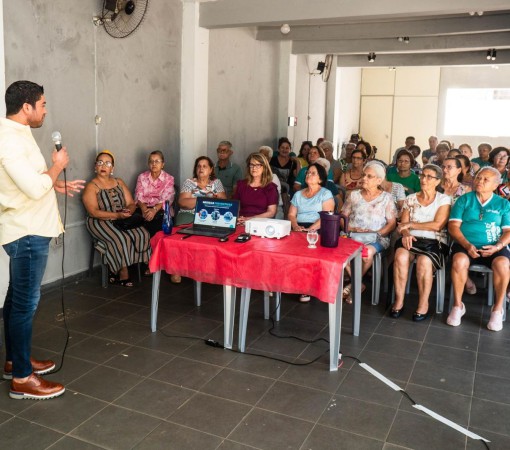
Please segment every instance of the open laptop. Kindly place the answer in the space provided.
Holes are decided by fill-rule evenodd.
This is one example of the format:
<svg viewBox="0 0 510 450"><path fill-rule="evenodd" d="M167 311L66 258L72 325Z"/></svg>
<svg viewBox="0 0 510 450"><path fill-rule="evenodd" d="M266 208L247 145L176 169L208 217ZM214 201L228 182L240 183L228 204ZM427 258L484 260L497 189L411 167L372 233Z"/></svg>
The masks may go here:
<svg viewBox="0 0 510 450"><path fill-rule="evenodd" d="M179 230L178 233L182 234L215 237L225 237L235 232L239 210L239 201L230 199L221 199L205 197L197 197L193 226Z"/></svg>

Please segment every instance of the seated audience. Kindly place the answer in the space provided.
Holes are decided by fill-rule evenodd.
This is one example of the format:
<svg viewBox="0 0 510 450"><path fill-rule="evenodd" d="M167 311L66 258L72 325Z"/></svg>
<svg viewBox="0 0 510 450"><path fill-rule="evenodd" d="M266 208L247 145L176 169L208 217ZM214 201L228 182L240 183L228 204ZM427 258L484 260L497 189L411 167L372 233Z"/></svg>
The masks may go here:
<svg viewBox="0 0 510 450"><path fill-rule="evenodd" d="M489 156L492 149L492 146L488 143L480 143L478 146L478 151L479 157L471 159L472 163L476 163L480 168L483 167L490 166L491 164L489 160Z"/></svg>
<svg viewBox="0 0 510 450"><path fill-rule="evenodd" d="M452 269L451 273L454 295L454 305L447 319L447 324L458 327L466 310L461 298L468 275L468 269L471 264L484 265L492 269L495 294L495 300L487 327L490 331L500 331L503 326L503 312L505 298L510 275L510 252L508 248L510 241L510 203L494 194L493 192L501 181L499 171L492 167L483 167L475 177L474 186L474 191L459 198L453 207L451 212L448 229L451 236L455 241L452 247Z"/></svg>
<svg viewBox="0 0 510 450"><path fill-rule="evenodd" d="M272 181L272 173L268 161L265 156L259 153L251 153L247 159L246 163L247 165L246 178L238 181L234 193L233 198L240 201L240 216L238 220L238 224L244 224L245 221L254 218L274 218L276 214L278 203L278 192L277 187Z"/></svg>
<svg viewBox="0 0 510 450"><path fill-rule="evenodd" d="M454 158L458 159L461 164L462 172L463 176L462 180L462 184L463 184L472 188L474 176L471 162L467 156L463 155L459 155Z"/></svg>
<svg viewBox="0 0 510 450"><path fill-rule="evenodd" d="M422 154L422 161L424 165L428 163L431 157L435 155L436 153L436 147L438 143L438 140L437 136L430 136L428 140L429 145L429 149L424 150Z"/></svg>
<svg viewBox="0 0 510 450"><path fill-rule="evenodd" d="M392 168L388 169L386 179L390 181L399 183L403 185L407 195L420 191L420 180L416 174L410 169L414 164L414 158L410 152L404 149L399 152L396 159L397 163L396 168Z"/></svg>
<svg viewBox="0 0 510 450"><path fill-rule="evenodd" d="M151 237L162 229L164 210L164 204L167 200L172 204L174 200L175 193L174 186L174 177L163 170L165 163L163 153L158 150L150 153L148 160L149 170L144 172L138 176L135 192L135 200L138 207L141 211L144 218L144 226L149 232Z"/></svg>
<svg viewBox="0 0 510 450"><path fill-rule="evenodd" d="M278 155L273 156L270 161L270 165L273 173L277 175L285 192L292 194L292 190L294 186L294 182L300 169L299 163L296 158L291 157L291 142L285 137L279 138L278 147Z"/></svg>
<svg viewBox="0 0 510 450"><path fill-rule="evenodd" d="M397 242L395 255L394 270L395 302L390 312L390 317L399 318L403 311L406 286L410 265L416 257L416 275L418 282L419 299L417 308L413 315L413 321L419 322L428 318L429 297L432 287L434 270L440 270L445 265L445 256L448 250L445 226L448 220L451 204L451 198L445 194L439 193L436 189L442 181L442 169L435 165L429 164L424 166L423 171L420 177L421 189L419 193L409 195L404 203L400 224L398 229L402 236Z"/></svg>
<svg viewBox="0 0 510 450"><path fill-rule="evenodd" d="M420 147L416 145L411 145L409 149L409 152L413 155L414 161L413 165L411 168L412 171L418 175L421 171L421 167L417 160L418 156L420 155L421 151Z"/></svg>
<svg viewBox="0 0 510 450"><path fill-rule="evenodd" d="M217 149L218 160L214 168L216 176L221 182L225 191L227 198L231 197L235 186L238 180L242 179L242 170L238 165L230 161L233 154L232 143L226 140L219 143Z"/></svg>
<svg viewBox="0 0 510 450"><path fill-rule="evenodd" d="M384 191L381 186L385 178L385 170L379 162L368 162L363 170L361 189L349 192L341 213L349 218L349 231L357 233L372 233L365 236L376 237L373 241L365 242L367 253L362 259L362 277L368 270L372 266L374 255L388 248L390 243L390 235L396 226L397 210L392 195ZM352 304L350 283L344 288L343 295L345 301ZM362 291L366 288L363 283ZM352 236L355 241L357 236Z"/></svg>
<svg viewBox="0 0 510 450"><path fill-rule="evenodd" d="M332 194L334 198L335 202L335 211L339 211L343 204L345 197L345 189L340 190L339 188L332 180L328 179L327 182L326 187ZM330 169L330 165L329 161L325 158L317 158L316 163L320 164L326 171L328 174Z"/></svg>
<svg viewBox="0 0 510 450"><path fill-rule="evenodd" d="M472 161L473 153L472 149L470 145L466 143L464 143L459 146L459 150L460 150L462 155L466 156L470 161L471 165L471 169L470 172L472 176L480 169L479 165Z"/></svg>
<svg viewBox="0 0 510 450"><path fill-rule="evenodd" d="M114 156L109 150L103 150L96 156L95 167L96 176L86 185L82 198L87 214L86 225L89 232L99 242L99 251L103 253L110 272L109 283L116 284L126 287L132 287L133 283L129 277L128 267L139 262L148 263L151 253L149 232L142 225L142 219L140 225L131 229L121 230L116 225L116 221L131 218L136 209L136 204L128 188L122 179L113 177L114 165Z"/></svg>
<svg viewBox="0 0 510 450"><path fill-rule="evenodd" d="M333 156L334 149L332 142L325 140L321 143L319 148L323 150L325 157L330 163L330 169L333 175L332 179L335 184L338 184L342 173L342 166L339 161L335 160Z"/></svg>
<svg viewBox="0 0 510 450"><path fill-rule="evenodd" d="M340 185L344 187L346 191L350 191L361 187L363 171L363 167L367 157L365 153L361 150L356 149L352 152L351 157L352 163L350 168L340 176Z"/></svg>
<svg viewBox="0 0 510 450"><path fill-rule="evenodd" d="M301 168L307 167L308 165L308 154L311 147L312 149L313 143L310 141L303 141L297 158L300 164Z"/></svg>
<svg viewBox="0 0 510 450"><path fill-rule="evenodd" d="M489 161L491 165L497 169L500 174L501 178L501 183L505 183L508 182L507 167L509 162L510 150L504 147L496 147L490 152L489 157Z"/></svg>
<svg viewBox="0 0 510 450"><path fill-rule="evenodd" d="M277 212L275 218L278 219L284 219L282 194L280 180L276 174L272 173L272 182L277 186L278 196L278 203ZM268 146L262 146L257 150L267 159L268 163L272 158L273 152L272 148Z"/></svg>
<svg viewBox="0 0 510 450"><path fill-rule="evenodd" d="M444 160L447 156L450 150L449 145L442 141L437 145L436 150L436 155L432 157L429 161L429 164L434 164L440 167L442 166Z"/></svg>
<svg viewBox="0 0 510 450"><path fill-rule="evenodd" d="M315 162L320 158L325 158L324 151L320 147L314 146L309 150L308 157L308 163L311 164ZM307 170L306 166L300 170L298 174L294 183L294 192L300 189L305 185L305 181ZM328 179L331 180L333 179L333 172L330 170L328 170Z"/></svg>
<svg viewBox="0 0 510 450"><path fill-rule="evenodd" d="M350 142L345 145L345 147L342 152L342 156L339 162L341 164L341 168L344 173L349 169L352 162L351 158L352 154L352 152L356 149L356 145L354 142Z"/></svg>
<svg viewBox="0 0 510 450"><path fill-rule="evenodd" d="M452 205L461 196L471 191L470 187L462 183L463 179L462 165L459 159L452 157L447 157L442 164L443 176L440 186L444 193L452 198Z"/></svg>
<svg viewBox="0 0 510 450"><path fill-rule="evenodd" d="M292 199L288 215L293 231L297 231L320 230L320 211L333 211L335 206L333 197L330 191L324 187L327 182L327 172L322 166L316 163L313 163L308 166L306 177L306 187L296 193ZM300 298L301 303L310 301L310 296L304 293Z"/></svg>
<svg viewBox="0 0 510 450"><path fill-rule="evenodd" d="M196 201L197 197L209 197L227 199L226 194L223 186L220 180L215 176L214 165L213 161L209 158L205 156L200 156L195 162L193 172L193 178L186 179L181 188L178 203L180 208L175 221L176 225L188 224L193 222L194 218Z"/></svg>

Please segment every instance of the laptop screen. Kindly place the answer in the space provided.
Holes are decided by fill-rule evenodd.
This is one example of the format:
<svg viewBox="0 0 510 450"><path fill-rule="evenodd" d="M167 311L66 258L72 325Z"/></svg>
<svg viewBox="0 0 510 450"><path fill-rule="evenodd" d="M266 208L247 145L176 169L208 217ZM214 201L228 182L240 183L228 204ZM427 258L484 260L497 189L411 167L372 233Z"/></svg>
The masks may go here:
<svg viewBox="0 0 510 450"><path fill-rule="evenodd" d="M195 209L194 226L202 226L220 228L235 229L239 210L239 200L224 199L220 199L205 197L197 197Z"/></svg>

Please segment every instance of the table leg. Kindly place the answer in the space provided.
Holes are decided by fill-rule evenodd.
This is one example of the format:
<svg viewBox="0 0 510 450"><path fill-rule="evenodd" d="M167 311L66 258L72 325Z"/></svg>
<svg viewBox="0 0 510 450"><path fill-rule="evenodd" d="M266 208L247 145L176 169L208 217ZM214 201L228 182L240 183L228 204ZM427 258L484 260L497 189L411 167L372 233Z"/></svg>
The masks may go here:
<svg viewBox="0 0 510 450"><path fill-rule="evenodd" d="M234 324L235 310L236 294L236 288L233 286L223 286L224 300L224 348L232 349L233 338Z"/></svg>
<svg viewBox="0 0 510 450"><path fill-rule="evenodd" d="M158 271L153 274L152 289L151 313L151 332L155 332L157 328L158 300L159 302L159 290L161 274L161 271Z"/></svg>
<svg viewBox="0 0 510 450"><path fill-rule="evenodd" d="M243 288L241 292L240 308L239 325L238 347L240 352L244 352L246 343L247 322L249 313L251 289L247 288Z"/></svg>
<svg viewBox="0 0 510 450"><path fill-rule="evenodd" d="M359 336L360 326L361 300L361 282L362 277L361 272L362 272L361 268L362 262L361 252L359 251L354 258L350 261L351 269L351 284L352 288L353 310L353 321L352 325L353 329L353 336Z"/></svg>
<svg viewBox="0 0 510 450"><path fill-rule="evenodd" d="M193 285L194 283L195 306L196 305L197 307L201 306L201 291L202 283L198 281L194 280Z"/></svg>
<svg viewBox="0 0 510 450"><path fill-rule="evenodd" d="M329 329L330 351L330 371L338 371L338 357L340 349L340 341L341 325L343 301L342 297L343 287L343 270L338 289L335 303L329 303Z"/></svg>

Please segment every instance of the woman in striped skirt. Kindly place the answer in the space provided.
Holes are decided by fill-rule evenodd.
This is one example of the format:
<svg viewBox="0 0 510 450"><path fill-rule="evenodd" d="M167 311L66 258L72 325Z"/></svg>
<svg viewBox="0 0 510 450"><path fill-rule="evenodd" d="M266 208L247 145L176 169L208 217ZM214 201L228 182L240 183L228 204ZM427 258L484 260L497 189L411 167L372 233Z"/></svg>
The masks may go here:
<svg viewBox="0 0 510 450"><path fill-rule="evenodd" d="M86 185L83 195L83 202L88 214L86 225L88 230L94 238L98 240L98 250L102 252L112 274L109 282L132 288L133 284L129 277L128 266L140 262L148 263L151 253L149 232L142 226L126 230L121 230L115 226L114 221L118 219L125 219L132 216L136 208L135 202L125 183L119 178L113 178L114 156L109 150L104 150L97 155L95 165L96 177Z"/></svg>

